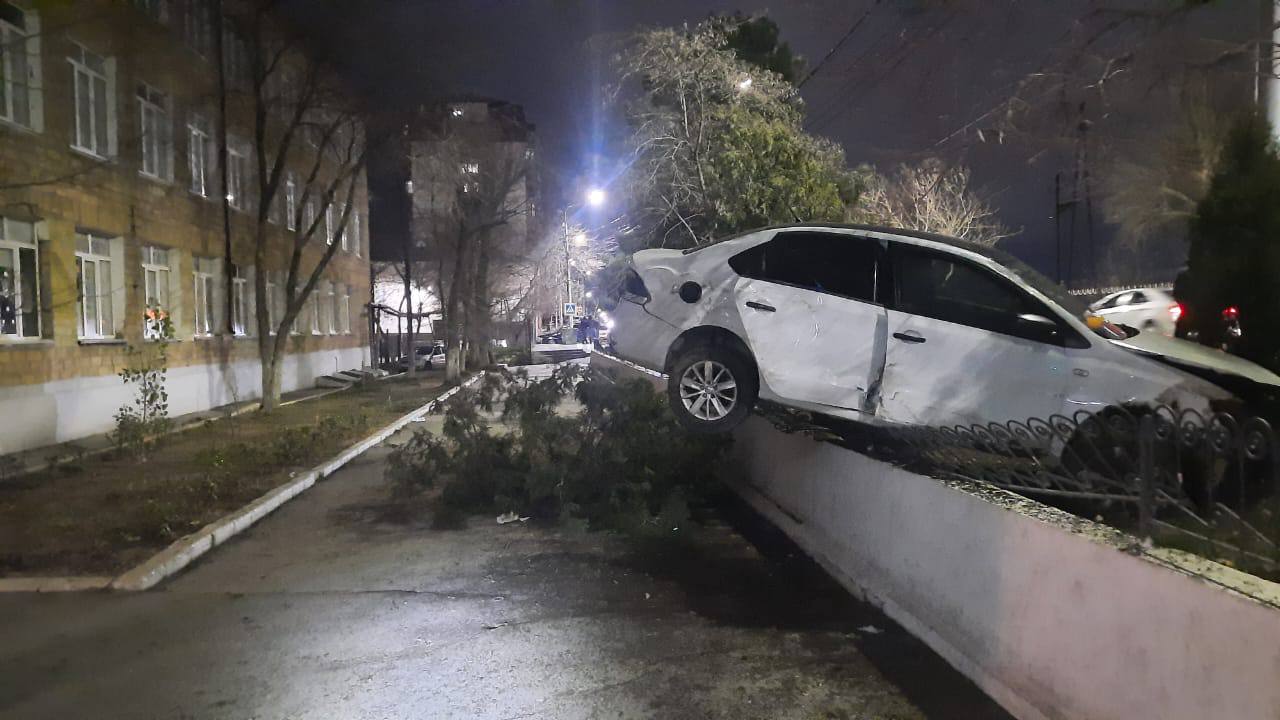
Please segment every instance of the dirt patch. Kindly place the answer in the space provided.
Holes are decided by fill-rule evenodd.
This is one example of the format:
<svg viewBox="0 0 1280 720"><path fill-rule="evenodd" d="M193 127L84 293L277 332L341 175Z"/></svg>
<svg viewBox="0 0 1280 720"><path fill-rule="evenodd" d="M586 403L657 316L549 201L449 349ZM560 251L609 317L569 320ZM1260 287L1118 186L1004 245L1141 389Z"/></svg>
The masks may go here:
<svg viewBox="0 0 1280 720"><path fill-rule="evenodd" d="M439 373L428 373L411 382L403 378L370 383L268 412L221 418L162 439L146 460L113 454L75 461L0 485L0 576L109 575L126 570L179 538L244 505L282 483L298 471L313 466L443 392Z"/></svg>

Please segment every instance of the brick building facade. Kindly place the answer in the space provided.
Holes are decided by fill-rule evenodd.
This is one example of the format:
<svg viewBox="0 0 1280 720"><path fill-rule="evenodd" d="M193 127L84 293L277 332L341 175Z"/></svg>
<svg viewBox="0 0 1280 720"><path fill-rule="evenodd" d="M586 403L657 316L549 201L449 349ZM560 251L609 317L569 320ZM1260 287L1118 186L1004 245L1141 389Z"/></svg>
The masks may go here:
<svg viewBox="0 0 1280 720"><path fill-rule="evenodd" d="M264 272L273 317L293 235L284 211L271 212L268 261L254 268L253 152L243 108L228 104L226 177L235 279L228 283L224 270L223 171L219 153L217 48L221 47L228 75L244 60L234 23L218 23L212 0L85 0L66 3L0 2L0 454L69 440L112 428L114 411L133 397L116 374L126 364L128 345L143 343L146 308L160 305L174 321L176 337L169 350L170 412L178 415L260 395L254 273ZM340 245L289 339L281 389L313 386L316 376L368 364L366 305L371 291L366 235L367 196L361 176ZM322 222L331 241L335 234L332 205ZM326 246L321 243L305 257L312 265ZM223 43L212 36L221 24Z"/></svg>

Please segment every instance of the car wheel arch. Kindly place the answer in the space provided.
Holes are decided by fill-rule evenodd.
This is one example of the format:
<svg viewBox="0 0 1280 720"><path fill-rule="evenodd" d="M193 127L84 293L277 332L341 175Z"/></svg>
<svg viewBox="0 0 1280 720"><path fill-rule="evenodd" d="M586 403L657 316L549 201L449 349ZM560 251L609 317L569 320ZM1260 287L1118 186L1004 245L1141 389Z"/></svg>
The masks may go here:
<svg viewBox="0 0 1280 720"><path fill-rule="evenodd" d="M729 349L747 360L758 374L758 365L754 356L746 342L733 331L717 326L699 326L685 331L674 340L669 348L664 362L663 371L669 374L675 362L687 348L702 344Z"/></svg>

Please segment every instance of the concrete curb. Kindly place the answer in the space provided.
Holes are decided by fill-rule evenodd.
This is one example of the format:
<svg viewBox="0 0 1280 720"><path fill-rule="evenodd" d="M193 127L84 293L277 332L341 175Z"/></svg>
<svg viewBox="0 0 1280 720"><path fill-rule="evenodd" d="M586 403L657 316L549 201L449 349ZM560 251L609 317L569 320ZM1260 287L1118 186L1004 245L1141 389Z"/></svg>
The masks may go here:
<svg viewBox="0 0 1280 720"><path fill-rule="evenodd" d="M146 590L179 571L215 547L224 543L302 492L417 419L421 418L462 389L479 381L484 373L477 373L458 386L452 388L346 449L333 458L320 464L273 489L241 508L174 542L142 563L114 578L90 576L76 577L41 577L0 579L0 592L51 592L107 589L133 591Z"/></svg>
<svg viewBox="0 0 1280 720"><path fill-rule="evenodd" d="M421 407L403 416L361 441L349 447L334 458L315 467L286 484L275 488L239 510L174 543L137 567L127 571L112 581L110 587L117 590L146 590L179 571L214 547L225 542L315 484L317 480L326 477L410 423L426 415L437 405L483 377L483 373L477 373L460 385L448 390Z"/></svg>

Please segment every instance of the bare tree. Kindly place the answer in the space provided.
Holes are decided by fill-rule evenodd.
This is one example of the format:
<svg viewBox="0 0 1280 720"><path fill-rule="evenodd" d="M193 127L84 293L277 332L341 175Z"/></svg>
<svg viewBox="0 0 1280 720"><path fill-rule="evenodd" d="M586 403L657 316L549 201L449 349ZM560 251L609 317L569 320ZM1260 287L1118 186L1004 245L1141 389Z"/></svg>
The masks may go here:
<svg viewBox="0 0 1280 720"><path fill-rule="evenodd" d="M247 67L235 66L228 83L234 110L251 115L255 197L251 242L255 266L256 320L262 378L262 408L269 410L279 405L281 371L290 329L344 240L357 191L362 182L369 143L349 89L339 82L334 72L302 49L297 39L276 33L272 22L273 2L252 3L242 15L227 21L236 23L246 40ZM282 313L272 327L265 269L278 260L272 217L284 217L292 231L285 252ZM292 208L285 207L284 187L291 182L298 192ZM297 175L291 168L303 168Z"/></svg>
<svg viewBox="0 0 1280 720"><path fill-rule="evenodd" d="M458 137L444 137L418 145L415 154L430 156L432 196L414 211L415 226L429 230L431 237L421 238L436 266L437 286L440 291L447 352L446 379L455 381L465 368L489 364L492 333L491 324L495 291L509 281L505 270L530 252L528 227L529 199L525 190L529 164L521 142L470 142Z"/></svg>
<svg viewBox="0 0 1280 720"><path fill-rule="evenodd" d="M916 164L901 164L889 177L868 172L858 210L864 220L875 223L939 233L986 245L992 245L1011 234L996 218L996 212L985 200L971 189L969 171L964 166L948 166L935 157Z"/></svg>

